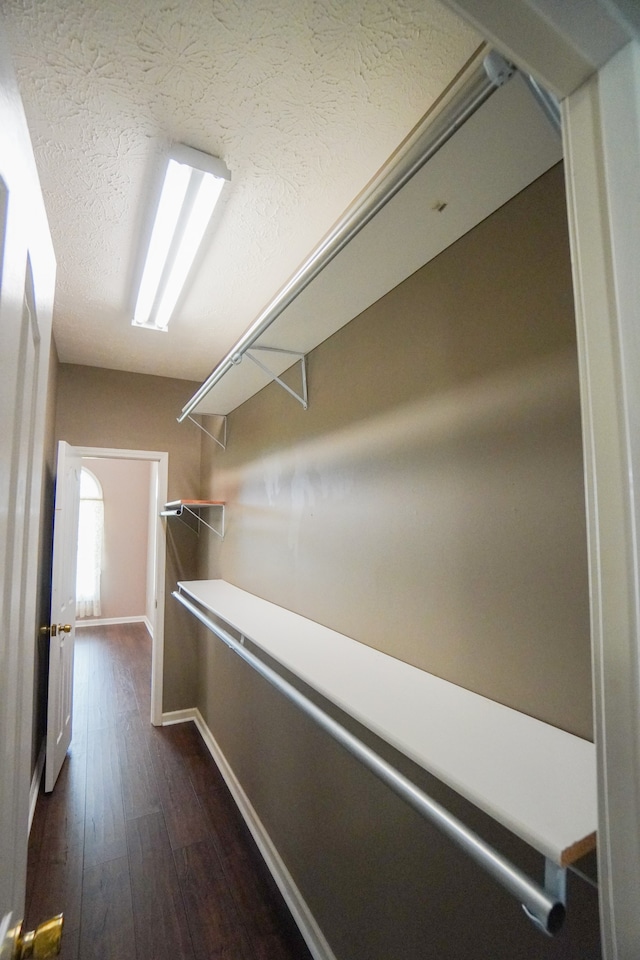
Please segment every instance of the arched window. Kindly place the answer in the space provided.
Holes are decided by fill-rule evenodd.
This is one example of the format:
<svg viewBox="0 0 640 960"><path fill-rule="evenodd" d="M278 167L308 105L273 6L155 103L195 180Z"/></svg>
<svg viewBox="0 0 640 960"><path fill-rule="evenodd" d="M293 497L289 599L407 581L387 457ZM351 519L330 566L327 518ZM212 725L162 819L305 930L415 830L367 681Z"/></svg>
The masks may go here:
<svg viewBox="0 0 640 960"><path fill-rule="evenodd" d="M104 509L102 488L96 476L86 468L82 467L80 481L80 494L76 586L76 618L101 616L100 583L104 529Z"/></svg>

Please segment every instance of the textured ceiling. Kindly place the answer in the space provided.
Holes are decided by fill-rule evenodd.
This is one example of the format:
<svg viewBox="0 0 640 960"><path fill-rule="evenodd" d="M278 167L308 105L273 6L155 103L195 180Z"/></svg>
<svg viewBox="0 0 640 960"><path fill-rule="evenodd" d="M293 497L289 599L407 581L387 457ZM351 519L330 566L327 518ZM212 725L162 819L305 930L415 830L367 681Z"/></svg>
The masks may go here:
<svg viewBox="0 0 640 960"><path fill-rule="evenodd" d="M191 379L205 377L368 181L479 45L479 37L434 0L73 0L2 0L1 8L29 122L58 262L54 331L60 360ZM135 288L168 145L180 141L222 158L233 173L205 240L203 250L167 334L130 327Z"/></svg>

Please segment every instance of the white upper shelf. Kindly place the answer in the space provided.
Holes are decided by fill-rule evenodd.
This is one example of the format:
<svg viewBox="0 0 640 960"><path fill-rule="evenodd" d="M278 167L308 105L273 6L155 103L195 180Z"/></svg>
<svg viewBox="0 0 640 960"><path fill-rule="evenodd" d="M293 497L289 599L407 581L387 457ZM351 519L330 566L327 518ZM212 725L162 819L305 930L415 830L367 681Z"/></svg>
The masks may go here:
<svg viewBox="0 0 640 960"><path fill-rule="evenodd" d="M371 220L277 318L255 344L307 353L480 223L562 158L561 141L518 73L495 93ZM227 414L263 388L268 380L253 363L245 360L232 367L191 412L198 414ZM293 359L272 354L269 365L277 376L290 366Z"/></svg>
<svg viewBox="0 0 640 960"><path fill-rule="evenodd" d="M594 847L597 818L595 744L439 678L220 580L179 582L179 588L203 608L217 616L358 721L462 795L554 862L564 867Z"/></svg>

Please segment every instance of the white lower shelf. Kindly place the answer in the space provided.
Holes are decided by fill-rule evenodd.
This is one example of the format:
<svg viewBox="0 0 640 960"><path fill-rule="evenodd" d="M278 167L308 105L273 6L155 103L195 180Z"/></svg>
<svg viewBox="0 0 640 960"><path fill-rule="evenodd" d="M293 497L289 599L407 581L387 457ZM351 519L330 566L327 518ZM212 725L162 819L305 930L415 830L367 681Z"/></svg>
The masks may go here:
<svg viewBox="0 0 640 960"><path fill-rule="evenodd" d="M220 580L180 582L179 589L207 611L213 613L362 724L444 782L554 862L564 867L595 847L597 816L595 746L590 742L441 679Z"/></svg>

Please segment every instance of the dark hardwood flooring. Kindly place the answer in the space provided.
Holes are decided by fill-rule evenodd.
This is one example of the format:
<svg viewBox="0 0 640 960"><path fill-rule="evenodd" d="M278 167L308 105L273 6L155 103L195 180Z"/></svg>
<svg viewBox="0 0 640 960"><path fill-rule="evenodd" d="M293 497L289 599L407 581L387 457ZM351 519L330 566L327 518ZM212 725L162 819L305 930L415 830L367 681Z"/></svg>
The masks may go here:
<svg viewBox="0 0 640 960"><path fill-rule="evenodd" d="M213 761L193 722L154 729L150 724L150 640L143 624L80 628L76 638L73 735L71 747L53 794L39 796L30 838L26 922L28 929L57 912L65 912L62 960L293 960L310 960L309 953Z"/></svg>

